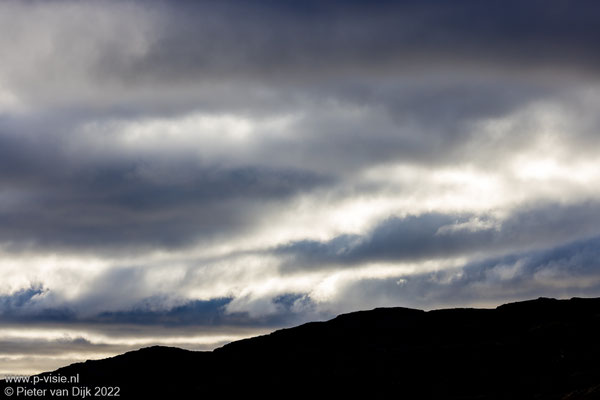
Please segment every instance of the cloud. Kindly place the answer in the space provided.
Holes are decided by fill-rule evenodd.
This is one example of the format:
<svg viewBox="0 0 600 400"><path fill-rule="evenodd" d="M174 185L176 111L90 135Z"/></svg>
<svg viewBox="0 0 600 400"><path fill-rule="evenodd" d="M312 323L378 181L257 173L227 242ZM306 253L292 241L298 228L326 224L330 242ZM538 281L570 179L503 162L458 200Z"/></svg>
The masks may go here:
<svg viewBox="0 0 600 400"><path fill-rule="evenodd" d="M0 2L0 290L1 320L22 327L0 337L0 363L12 342L25 356L26 328L53 324L52 332L31 339L30 363L48 363L34 354L48 354L51 347L98 355L148 343L181 343L203 349L230 339L224 333L267 329L330 316L337 312L382 305L436 306L498 303L527 296L598 295L594 262L599 210L598 67L597 45L599 5L587 0L570 7L561 1L415 1L177 1L86 2L55 0ZM223 337L190 339L194 329L223 332ZM62 342L55 330L70 329L70 339ZM142 342L131 339L148 331ZM181 338L163 332L171 327Z"/></svg>
<svg viewBox="0 0 600 400"><path fill-rule="evenodd" d="M43 283L4 296L1 302L6 320L121 323L187 325L257 325L279 326L313 317L320 318L323 310L318 304L337 298L337 294L348 282L382 280L390 277L408 282L430 271L438 271L439 276L454 276L457 267L467 264L464 270L475 276L479 273L486 274L488 260L505 265L518 264L515 257L525 258L524 254L540 254L548 259L541 264L547 265L554 258L559 264L570 248L564 245L574 239L587 240L598 235L597 203L588 203L566 206L551 203L520 208L504 218L488 215L434 213L388 218L363 235L342 235L323 242L304 240L275 247L204 258L185 253L138 259L139 265L118 264L116 259L96 266L84 259L48 269L53 274L32 273ZM445 293L443 287L421 285L415 289L434 296L436 292ZM510 295L513 291L499 279L497 290ZM32 261L31 270L36 264L47 265L48 260ZM507 267L497 273L510 274L512 267ZM90 264L88 270L77 268L78 264ZM5 270L9 282L15 273ZM552 290L553 284L548 280L548 291Z"/></svg>
<svg viewBox="0 0 600 400"><path fill-rule="evenodd" d="M18 291L10 295L4 295L0 297L0 303L3 311L6 312L6 311L10 312L17 308L23 307L28 303L35 297L40 295L44 293L44 290L40 287L30 287L30 288L18 290Z"/></svg>
<svg viewBox="0 0 600 400"><path fill-rule="evenodd" d="M443 307L448 304L485 306L508 301L543 296L563 297L576 296L593 296L599 288L600 282L599 266L597 266L599 235L558 246L547 246L537 250L510 252L494 257L471 261L464 265L426 272L392 272L381 278L351 275L336 282L330 297L324 298L317 295L315 286L307 286L304 292L289 293L265 292L227 298L214 298L206 301L177 299L161 296L143 297L129 306L121 295L120 304L115 308L101 298L116 296L102 286L102 280L95 280L100 286L95 293L87 292L81 297L51 308L53 301L46 289L32 288L1 297L2 319L7 323L58 323L76 326L83 323L90 326L125 325L178 327L189 326L211 328L242 326L253 327L270 327L287 326L313 319L323 319L341 312L374 307L400 305L421 308ZM132 279L110 272L105 281L133 284ZM114 292L136 290L134 286L129 289L122 287ZM96 312L83 311L89 306L95 307ZM101 311L112 307L115 311Z"/></svg>
<svg viewBox="0 0 600 400"><path fill-rule="evenodd" d="M71 302L65 301L60 305L53 304L53 298L31 300L49 290L32 289L22 290L10 295L0 297L0 319L5 324L20 324L36 326L52 323L75 329L78 327L97 328L113 326L117 331L123 326L135 326L153 331L157 326L172 329L187 327L195 327L204 332L216 329L259 328L264 329L292 325L308 321L311 317L323 317L315 311L316 304L305 294L289 293L277 296L250 300L242 298L215 298L208 300L175 300L166 296L155 296L144 298L131 306L122 304L113 311L106 311L114 307L106 303L107 298L99 299L97 294L88 294L86 298ZM88 303L93 304L94 310L84 310ZM104 302L105 309L97 309L98 302ZM72 339L68 337L63 341L66 346ZM101 295L108 297L108 293L104 290ZM89 341L82 342L78 339L81 344L88 345ZM2 337L0 331L0 347Z"/></svg>
<svg viewBox="0 0 600 400"><path fill-rule="evenodd" d="M320 304L321 310L336 313L357 309L367 309L375 307L404 305L403 306L429 309L445 307L449 304L460 306L488 307L511 301L523 300L542 296L559 298L596 296L600 287L600 267L597 262L599 237L592 238L531 252L513 253L468 264L462 267L419 274L404 274L381 279L354 279L339 287L335 297L327 303Z"/></svg>
<svg viewBox="0 0 600 400"><path fill-rule="evenodd" d="M177 247L190 244L197 240L223 233L229 229L241 229L260 214L265 202L278 202L302 192L329 183L330 178L307 171L284 168L277 169L259 166L227 167L216 165L203 165L199 162L185 159L168 163L151 160L109 160L91 165L60 158L60 154L46 155L47 150L6 141L1 150L3 168L0 178L4 185L0 214L0 241L16 246L29 245L45 247L80 249L108 247L151 246Z"/></svg>
<svg viewBox="0 0 600 400"><path fill-rule="evenodd" d="M303 240L279 246L273 252L287 258L282 269L296 271L305 268L339 268L343 266L359 265L368 262L388 261L405 262L465 256L469 257L502 253L519 250L542 248L552 245L557 245L574 238L584 238L599 233L597 227L598 203L585 203L574 205L548 204L522 207L516 210L505 218L499 218L492 215L427 213L419 215L410 215L403 218L391 217L379 223L369 232L363 235L342 235L327 241Z"/></svg>
<svg viewBox="0 0 600 400"><path fill-rule="evenodd" d="M565 7L561 1L525 3L514 1L482 5L474 1L453 2L452 6L435 1L371 2L327 2L311 2L301 7L289 3L228 1L199 3L127 2L84 3L71 1L29 2L7 1L2 4L3 50L0 80L10 94L27 107L37 104L52 108L74 107L101 110L138 109L164 111L179 107L190 109L192 103L203 107L235 107L240 104L253 108L267 101L271 107L280 102L269 100L269 92L284 93L282 97L289 100L297 90L303 94L324 87L330 93L334 82L345 82L342 89L347 93L348 83L378 82L404 76L419 77L424 80L446 77L493 75L512 79L516 76L527 75L519 83L538 81L548 83L547 74L597 74L598 59L594 58L597 6L588 0L578 7ZM441 92L462 104L468 104L473 97L474 87L463 90L459 87ZM519 84L505 91L499 78L498 95L488 97L488 104L502 105L502 98L517 98L509 92L521 89ZM435 91L426 91L416 98L436 98ZM475 101L473 108L483 108Z"/></svg>

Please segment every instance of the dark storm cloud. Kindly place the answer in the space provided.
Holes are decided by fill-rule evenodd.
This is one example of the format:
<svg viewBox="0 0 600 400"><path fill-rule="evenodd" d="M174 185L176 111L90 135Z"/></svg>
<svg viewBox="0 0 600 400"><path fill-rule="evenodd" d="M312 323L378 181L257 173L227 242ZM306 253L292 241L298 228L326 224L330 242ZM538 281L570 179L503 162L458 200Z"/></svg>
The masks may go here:
<svg viewBox="0 0 600 400"><path fill-rule="evenodd" d="M254 158L314 168L344 174L372 164L398 160L435 164L473 157L493 162L505 152L530 140L533 135L511 134L490 148L484 142L474 150L466 145L481 136L469 123L506 114L532 102L558 93L567 84L560 79L544 80L535 76L519 77L527 58L543 67L590 63L596 26L593 16L598 7L566 7L560 1L526 3L514 2L440 2L309 2L301 6L289 2L222 2L129 3L149 13L149 26L138 27L148 45L143 50L127 52L104 31L98 56L88 62L82 82L68 76L72 103L91 120L100 121L111 116L176 115L198 109L211 112L294 113L307 114L299 126L283 139L271 137L258 145ZM345 114L326 118L333 111L327 108L328 101L338 102L342 108L369 107L365 119L344 124ZM72 54L58 41L56 50L64 50L67 59L88 54ZM117 2L108 4L107 9L126 16ZM93 6L81 15L85 18L99 13ZM40 88L56 79L40 79ZM52 108L64 103L54 100L47 105ZM507 73L507 66L515 64L515 71ZM67 119L82 118L70 114ZM96 94L105 100L95 101Z"/></svg>
<svg viewBox="0 0 600 400"><path fill-rule="evenodd" d="M180 302L181 304L168 306L171 302L166 297L156 296L144 299L131 306L118 311L101 311L92 314L85 312L86 304L92 305L102 301L101 295L106 297L109 290L105 290L101 287L90 293L86 293L85 297L72 304L66 303L59 307L45 305L48 299L44 299L43 294L52 295L49 290L37 286L15 292L11 295L0 296L0 320L5 324L17 323L30 324L58 323L73 326L105 326L116 325L183 327L187 326L208 327L228 326L233 327L277 327L289 325L306 319L306 310L316 305L305 294L291 293L275 296L271 299L276 311L263 316L251 316L246 312L227 312L226 307L234 298L216 298L208 300L192 300ZM112 271L109 277L113 286L121 282L120 292L126 290L123 285L133 284L127 277ZM294 310L294 305L300 301L303 305L304 314ZM99 286L103 285L102 279L100 279ZM120 280L114 275L120 275Z"/></svg>
<svg viewBox="0 0 600 400"><path fill-rule="evenodd" d="M308 304L313 302L303 294L290 293L290 294L276 296L270 300L276 307L276 312L266 315L252 317L245 312L227 312L226 307L232 300L232 298L215 299L204 301L193 301L162 311L153 310L144 306L144 302L139 306L129 311L103 312L89 319L95 323L128 323L146 325L154 325L177 326L181 325L214 326L267 326L276 327L290 325L306 317L292 310L295 302L299 300ZM155 303L156 299L148 299L148 303Z"/></svg>
<svg viewBox="0 0 600 400"><path fill-rule="evenodd" d="M548 97L555 93L555 89L531 82L515 86L508 85L501 79L478 79L474 77L449 79L430 77L426 79L395 80L390 78L384 82L345 82L338 87L325 85L322 89L321 96L326 98L326 92L339 94L339 98L359 105L383 108L399 122L408 121L423 124L426 129L433 131L450 125L450 130L456 124L484 118L493 118L508 114L516 108L536 99Z"/></svg>
<svg viewBox="0 0 600 400"><path fill-rule="evenodd" d="M516 253L471 264L459 269L385 279L369 279L356 282L344 288L340 293L340 303L348 302L347 307L357 306L362 303L366 309L371 305L391 305L398 304L422 308L441 307L448 304L462 305L487 304L497 304L511 300L529 299L541 296L560 297L585 296L596 296L600 287L600 237L592 238L534 252Z"/></svg>
<svg viewBox="0 0 600 400"><path fill-rule="evenodd" d="M136 108L136 103L160 110L176 104L185 109L192 103L208 108L212 98L227 97L221 104L232 106L247 98L246 107L254 107L256 92L283 91L287 93L346 80L360 82L401 76L424 77L435 71L450 77L459 73L474 78L483 75L511 78L524 75L520 83L542 80L548 70L595 74L599 65L595 49L600 30L596 24L600 8L594 1L581 1L574 5L559 0L541 1L429 1L362 1L302 2L302 6L288 2L205 1L201 2L132 2L74 3L62 1L27 3L10 2L5 14L21 24L7 25L10 36L18 38L20 47L29 46L38 59L44 59L44 68L34 68L27 62L29 55L7 41L6 72L16 86L14 91L35 103L37 97L44 97L52 107L85 103L89 106ZM42 22L27 30L21 29L32 15ZM42 44L51 40L52 54ZM248 88L253 88L254 95L248 96Z"/></svg>
<svg viewBox="0 0 600 400"><path fill-rule="evenodd" d="M280 201L293 195L332 182L329 178L307 171L256 166L233 167L209 165L186 159L174 160L164 165L159 161L147 157L136 160L119 159L109 156L107 160L79 161L62 149L59 141L46 145L47 141L0 135L0 181L3 186L3 196L0 203L0 241L14 245L33 245L74 248L144 246L178 246L234 228L241 228L253 219L252 212L259 213L260 207L269 202Z"/></svg>
<svg viewBox="0 0 600 400"><path fill-rule="evenodd" d="M198 169L193 180L184 184L158 184L142 181L131 173L136 170L134 166L102 171L97 171L93 174L76 176L71 181L47 182L48 186L37 188L25 195L26 207L14 206L0 214L0 241L28 243L61 247L116 246L139 245L176 246L187 244L204 235L210 236L237 224L242 225L252 217L244 213L251 209L258 210L256 202L280 199L302 190L321 184L324 180L309 174L296 171L273 171L250 167L224 171L217 168ZM248 210L239 210L245 205Z"/></svg>
<svg viewBox="0 0 600 400"><path fill-rule="evenodd" d="M430 79L391 78L380 82L365 82L345 80L322 84L319 88L298 89L315 104L298 103L298 110L307 114L291 129L295 136L286 140L268 140L263 147L282 162L305 164L342 175L349 175L372 165L399 162L421 165L431 168L442 165L453 165L464 160L472 160L477 163L494 165L514 153L514 149L519 146L526 148L538 136L528 128L539 122L533 116L514 126L514 132L506 132L490 140L489 133L477 123L505 116L558 93L556 87L544 87L532 83L516 84L503 80L490 80L485 82L473 82L463 78L434 81Z"/></svg>
<svg viewBox="0 0 600 400"><path fill-rule="evenodd" d="M65 307L57 308L43 307L36 309L35 300L47 292L42 285L36 285L23 289L19 290L9 295L4 295L0 296L0 320L5 322L16 321L20 322L41 320L42 321L61 322L73 320L75 316L74 312Z"/></svg>
<svg viewBox="0 0 600 400"><path fill-rule="evenodd" d="M31 287L26 289L22 289L10 295L6 295L0 296L0 306L3 312L9 311L26 306L31 300L35 296L43 294L44 290L39 286L37 287Z"/></svg>
<svg viewBox="0 0 600 400"><path fill-rule="evenodd" d="M268 80L277 79L302 81L320 79L340 74L370 71L393 72L398 69L438 68L440 62L445 65L520 69L552 66L596 70L599 64L594 49L600 33L596 23L600 8L594 1L585 1L574 4L561 1L462 1L448 2L435 1L358 1L308 2L300 6L287 2L245 2L237 1L193 3L181 2L175 7L167 7L169 17L163 24L161 34L143 57L133 60L124 69L128 81L155 78L173 80L228 78L250 76Z"/></svg>
<svg viewBox="0 0 600 400"><path fill-rule="evenodd" d="M472 134L464 127L469 119L504 112L513 105L511 94L492 96L495 87L472 88L470 96L459 96L460 90L452 85L425 91L419 83L396 91L380 84L372 87L360 85L342 94L349 104L375 104L374 111L358 122L344 113L336 115L328 110L318 110L319 104L308 110L308 115L290 129L291 137L265 139L246 159L232 151L219 161L203 163L183 149L166 156L157 147L150 152L136 151L120 154L80 138L78 124L94 116L87 111L78 116L65 112L28 119L6 117L0 124L3 131L0 135L0 179L4 187L5 206L0 208L0 239L14 247L33 245L51 248L86 249L140 247L178 247L248 226L265 212L262 208L270 202L284 201L297 194L324 187L334 188L343 176L370 165L399 159L431 163L453 163ZM433 108L436 118L427 118L427 103Z"/></svg>
<svg viewBox="0 0 600 400"><path fill-rule="evenodd" d="M520 208L503 221L496 221L492 216L462 215L432 213L402 218L392 217L380 223L369 232L363 235L342 235L325 242L310 240L299 241L278 247L273 251L286 259L282 267L282 271L295 271L305 269L338 268L344 265L354 265L367 262L388 261L420 261L428 259L503 253L522 249L542 248L553 245L558 245L576 238L588 237L598 233L600 220L598 203L584 203L575 205L546 204Z"/></svg>

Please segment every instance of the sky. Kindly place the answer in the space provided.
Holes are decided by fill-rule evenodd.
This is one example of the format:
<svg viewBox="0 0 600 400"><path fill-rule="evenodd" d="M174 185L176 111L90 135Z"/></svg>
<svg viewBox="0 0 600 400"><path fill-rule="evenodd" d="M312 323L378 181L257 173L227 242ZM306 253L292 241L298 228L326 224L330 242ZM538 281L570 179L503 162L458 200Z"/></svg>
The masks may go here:
<svg viewBox="0 0 600 400"><path fill-rule="evenodd" d="M91 358L103 358L155 343L207 351L227 342L351 311L397 306L425 309L452 307L493 307L503 303L543 296L560 298L600 296L600 24L600 3L593 1L367 0L148 1L2 0L0 10L0 374L37 373Z"/></svg>

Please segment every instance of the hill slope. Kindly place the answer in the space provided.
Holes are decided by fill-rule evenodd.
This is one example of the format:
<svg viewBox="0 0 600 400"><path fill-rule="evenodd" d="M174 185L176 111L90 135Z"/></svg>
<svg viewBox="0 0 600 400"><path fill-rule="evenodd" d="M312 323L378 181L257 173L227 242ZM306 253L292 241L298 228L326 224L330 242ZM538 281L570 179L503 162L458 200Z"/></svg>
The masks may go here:
<svg viewBox="0 0 600 400"><path fill-rule="evenodd" d="M255 394L265 397L300 395L321 397L326 394L340 395L361 393L376 397L392 394L396 398L491 399L600 399L600 299L543 299L507 304L494 309L446 309L427 312L403 308L389 308L345 314L326 322L316 322L229 344L212 352L195 352L165 347L150 347L107 359L76 364L54 371L51 375L80 376L79 386L94 387L120 387L119 398L143 398L151 395L177 398L190 396ZM38 384L30 388L66 388L72 393L74 384ZM23 384L7 384L14 388Z"/></svg>

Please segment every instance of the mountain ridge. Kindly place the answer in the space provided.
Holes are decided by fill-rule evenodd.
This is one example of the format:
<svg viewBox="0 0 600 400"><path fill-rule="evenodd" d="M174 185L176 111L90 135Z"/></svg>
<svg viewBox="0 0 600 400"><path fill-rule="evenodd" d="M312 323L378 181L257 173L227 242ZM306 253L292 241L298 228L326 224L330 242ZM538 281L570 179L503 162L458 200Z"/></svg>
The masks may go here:
<svg viewBox="0 0 600 400"><path fill-rule="evenodd" d="M159 395L170 396L255 394L264 397L283 396L287 393L310 395L315 393L336 395L363 393L378 397L391 393L409 398L488 399L526 398L567 400L600 398L600 298L574 298L567 300L539 298L534 300L509 303L491 309L471 308L442 309L426 311L400 307L380 308L343 314L327 321L313 322L230 343L209 352L190 351L174 347L152 346L105 359L72 364L44 374L80 375L80 385L98 387L119 387L121 398L135 398ZM58 385L37 385L36 389ZM2 381L2 389L12 385Z"/></svg>

